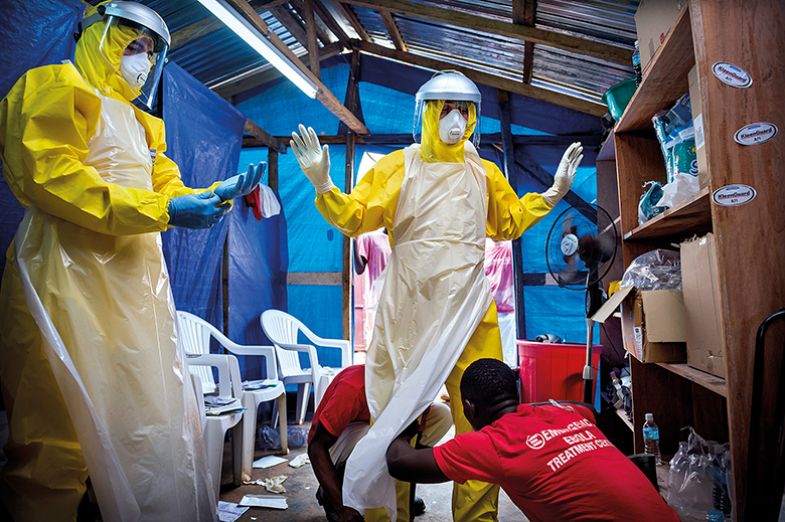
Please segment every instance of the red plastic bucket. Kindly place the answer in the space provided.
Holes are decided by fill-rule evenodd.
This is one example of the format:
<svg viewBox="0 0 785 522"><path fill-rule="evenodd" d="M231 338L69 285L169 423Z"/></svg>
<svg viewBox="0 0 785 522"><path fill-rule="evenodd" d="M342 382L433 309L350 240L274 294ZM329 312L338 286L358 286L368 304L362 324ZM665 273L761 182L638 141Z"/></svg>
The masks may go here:
<svg viewBox="0 0 785 522"><path fill-rule="evenodd" d="M522 390L522 402L543 402L549 399L583 401L583 383L582 374L585 363L586 351L585 345L573 344L551 344L518 340L517 344L519 355ZM594 345L592 363L595 373L593 393L596 388L599 359L603 349L602 345Z"/></svg>

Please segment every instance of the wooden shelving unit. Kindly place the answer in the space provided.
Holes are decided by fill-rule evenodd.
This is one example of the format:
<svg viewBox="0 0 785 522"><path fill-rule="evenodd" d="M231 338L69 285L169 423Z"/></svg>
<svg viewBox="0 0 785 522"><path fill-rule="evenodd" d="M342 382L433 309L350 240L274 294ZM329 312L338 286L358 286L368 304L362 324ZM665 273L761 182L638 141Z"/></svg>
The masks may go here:
<svg viewBox="0 0 785 522"><path fill-rule="evenodd" d="M734 132L751 122L766 121L785 127L785 104L780 100L785 79L785 33L778 30L785 19L785 3L762 0L690 0L644 73L643 80L598 158L598 187L601 168L615 163L624 268L639 255L656 248L668 248L691 235L714 232L727 381L683 364L643 363L631 357L633 396L633 434L636 453L643 450L642 427L645 413L652 412L660 428L660 447L664 455L673 455L684 436L682 428L690 425L705 438L730 443L733 476L734 520L762 520L755 513L772 490L763 485L775 466L762 440L749 440L750 423L760 421L762 434L771 431L772 419L751 419L752 360L757 328L764 319L785 304L785 236L785 188L780 171L785 162L785 138L780 136L762 145L742 146L733 141ZM669 107L689 89L687 74L693 66L697 66L707 161L708 185L696 197L641 225L637 213L644 181L666 181L664 161L650 121L654 114ZM745 205L725 208L712 203L713 191L730 184L746 184L758 189L758 197ZM754 80L749 88L737 89L723 83L711 73L713 64L726 61L744 68ZM782 361L766 359L767 372L773 376L764 389L763 411L772 411ZM750 462L756 462L756 476L747 475ZM773 342L784 343L783 334Z"/></svg>

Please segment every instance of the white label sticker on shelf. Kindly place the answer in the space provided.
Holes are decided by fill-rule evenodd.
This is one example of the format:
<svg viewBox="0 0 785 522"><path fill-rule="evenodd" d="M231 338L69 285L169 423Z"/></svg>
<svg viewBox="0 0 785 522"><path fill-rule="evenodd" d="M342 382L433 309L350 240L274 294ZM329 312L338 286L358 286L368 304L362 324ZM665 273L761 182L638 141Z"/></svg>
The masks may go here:
<svg viewBox="0 0 785 522"><path fill-rule="evenodd" d="M744 126L735 133L734 140L741 145L754 145L766 142L773 138L778 132L778 127L774 124L766 122L758 122Z"/></svg>
<svg viewBox="0 0 785 522"><path fill-rule="evenodd" d="M757 191L753 187L742 184L735 184L733 185L727 185L714 191L713 196L714 203L721 206L737 206L745 204L753 200L757 196Z"/></svg>
<svg viewBox="0 0 785 522"><path fill-rule="evenodd" d="M713 74L721 81L727 85L737 88L747 88L751 86L753 81L750 75L742 68L734 64L727 62L717 62L713 64L712 69Z"/></svg>
<svg viewBox="0 0 785 522"><path fill-rule="evenodd" d="M697 150L703 147L705 143L703 122L702 113L694 118L694 122L695 144Z"/></svg>
<svg viewBox="0 0 785 522"><path fill-rule="evenodd" d="M636 356L639 360L643 361L643 332L641 327L634 327L633 330L634 341L635 343Z"/></svg>

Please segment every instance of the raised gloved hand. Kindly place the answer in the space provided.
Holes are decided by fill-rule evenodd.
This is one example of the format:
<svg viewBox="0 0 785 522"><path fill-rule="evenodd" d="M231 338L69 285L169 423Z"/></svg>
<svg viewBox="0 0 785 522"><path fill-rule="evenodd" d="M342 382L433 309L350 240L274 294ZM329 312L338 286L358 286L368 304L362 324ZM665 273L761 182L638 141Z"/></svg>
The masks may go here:
<svg viewBox="0 0 785 522"><path fill-rule="evenodd" d="M301 168L316 190L319 195L330 191L334 186L329 174L330 168L329 148L328 145L321 146L318 138L314 130L310 127L307 129L300 123L299 128L302 138L293 131L290 145Z"/></svg>
<svg viewBox="0 0 785 522"><path fill-rule="evenodd" d="M223 206L219 206L222 202L221 198L211 191L207 191L202 193L185 195L173 198L169 200L168 210L170 218L169 224L178 227L198 229L201 228L208 228L217 223L230 208L230 205Z"/></svg>
<svg viewBox="0 0 785 522"><path fill-rule="evenodd" d="M541 195L552 208L568 193L572 185L577 168L583 158L583 149L580 142L575 142L566 150L560 162L557 172L554 177L554 184L545 192Z"/></svg>
<svg viewBox="0 0 785 522"><path fill-rule="evenodd" d="M222 201L227 201L250 193L259 183L266 169L266 163L262 162L257 165L250 164L246 173L231 177L224 181L214 189L214 193L220 197Z"/></svg>

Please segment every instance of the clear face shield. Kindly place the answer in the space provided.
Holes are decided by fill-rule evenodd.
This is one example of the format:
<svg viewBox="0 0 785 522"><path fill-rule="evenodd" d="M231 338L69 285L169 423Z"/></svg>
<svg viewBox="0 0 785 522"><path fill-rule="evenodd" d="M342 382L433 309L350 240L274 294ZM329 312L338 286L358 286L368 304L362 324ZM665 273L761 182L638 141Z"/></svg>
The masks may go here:
<svg viewBox="0 0 785 522"><path fill-rule="evenodd" d="M106 25L99 47L102 56L115 68L119 55L119 72L123 79L135 93L139 93L136 100L151 110L166 60L168 45L164 39L150 30L138 24L118 17L111 16L105 19Z"/></svg>
<svg viewBox="0 0 785 522"><path fill-rule="evenodd" d="M472 101L445 100L438 117L438 122L434 122L439 127L439 136L442 141L448 144L456 143L462 135L455 141L456 131L461 128L461 119L468 125L471 118L475 120L474 128L471 139L475 147L479 146L481 137L480 128L480 104ZM427 107L430 102L435 106L440 100L429 100L419 99L416 104L413 123L413 138L416 143L422 143L423 118L426 117Z"/></svg>

